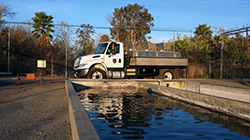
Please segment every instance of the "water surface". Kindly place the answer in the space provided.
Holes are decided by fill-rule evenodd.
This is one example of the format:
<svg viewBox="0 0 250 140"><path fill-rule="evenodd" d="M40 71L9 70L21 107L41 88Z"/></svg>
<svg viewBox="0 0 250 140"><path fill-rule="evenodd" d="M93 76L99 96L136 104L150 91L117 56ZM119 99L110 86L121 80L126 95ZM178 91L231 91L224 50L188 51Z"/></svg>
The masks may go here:
<svg viewBox="0 0 250 140"><path fill-rule="evenodd" d="M85 90L78 93L82 103L99 135L102 140L119 139L189 139L223 139L227 140L242 139L250 139L250 122L222 114L209 110L175 100L163 96L145 92L133 90L120 90L100 91L89 89L90 90Z"/></svg>

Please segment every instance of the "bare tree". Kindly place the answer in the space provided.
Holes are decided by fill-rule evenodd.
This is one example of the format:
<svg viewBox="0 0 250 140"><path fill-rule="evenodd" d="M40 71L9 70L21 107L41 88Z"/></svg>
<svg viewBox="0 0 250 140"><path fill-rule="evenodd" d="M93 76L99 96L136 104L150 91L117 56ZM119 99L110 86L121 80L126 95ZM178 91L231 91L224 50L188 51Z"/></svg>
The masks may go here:
<svg viewBox="0 0 250 140"><path fill-rule="evenodd" d="M5 17L9 18L13 18L16 13L14 12L10 12L11 8L11 6L6 3L5 3L1 1L0 2L0 22L1 22L5 21L2 19Z"/></svg>

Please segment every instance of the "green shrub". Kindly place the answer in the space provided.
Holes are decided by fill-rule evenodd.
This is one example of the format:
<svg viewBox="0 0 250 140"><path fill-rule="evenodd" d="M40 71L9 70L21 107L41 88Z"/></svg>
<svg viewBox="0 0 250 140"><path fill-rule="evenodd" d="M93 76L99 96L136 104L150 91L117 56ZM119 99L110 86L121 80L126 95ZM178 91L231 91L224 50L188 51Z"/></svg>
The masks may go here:
<svg viewBox="0 0 250 140"><path fill-rule="evenodd" d="M220 77L219 73L215 72L212 72L211 74L211 78L214 79L219 79Z"/></svg>

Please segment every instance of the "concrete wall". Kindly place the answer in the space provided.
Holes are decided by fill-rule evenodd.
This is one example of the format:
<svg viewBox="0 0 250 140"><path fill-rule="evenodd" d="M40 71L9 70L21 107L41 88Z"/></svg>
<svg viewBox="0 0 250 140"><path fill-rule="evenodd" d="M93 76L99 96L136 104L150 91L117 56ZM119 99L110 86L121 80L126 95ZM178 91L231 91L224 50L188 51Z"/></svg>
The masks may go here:
<svg viewBox="0 0 250 140"><path fill-rule="evenodd" d="M186 81L186 90L191 91L192 91L209 95L225 98L229 99L243 102L250 103L250 88L246 87L241 87L225 85L222 85L210 83L201 82L193 81Z"/></svg>
<svg viewBox="0 0 250 140"><path fill-rule="evenodd" d="M196 81L186 80L172 80L168 81L164 80L136 80L139 82L144 82L158 85L180 89L194 92L206 94L208 95L220 97L229 99L242 102L250 103L250 88L241 86L241 87L238 86L224 85L209 83Z"/></svg>
<svg viewBox="0 0 250 140"><path fill-rule="evenodd" d="M148 83L140 82L139 83L139 88L146 91L150 91L167 96L168 97L182 101L192 104L200 106L206 108L223 113L233 116L242 118L243 119L250 120L250 104L245 102L240 101L240 99L236 100L232 100L227 98L223 98L201 93L179 89L169 87L154 85ZM196 83L192 85L192 86L196 85ZM237 95L235 95L235 98L237 98Z"/></svg>

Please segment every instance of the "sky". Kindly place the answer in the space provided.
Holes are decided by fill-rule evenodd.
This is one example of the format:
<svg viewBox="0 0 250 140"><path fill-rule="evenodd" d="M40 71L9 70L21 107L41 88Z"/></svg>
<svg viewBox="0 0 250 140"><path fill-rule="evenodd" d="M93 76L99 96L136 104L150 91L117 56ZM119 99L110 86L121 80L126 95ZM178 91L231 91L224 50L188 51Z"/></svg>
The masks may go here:
<svg viewBox="0 0 250 140"><path fill-rule="evenodd" d="M179 34L183 37L184 35L191 36L195 29L200 24L206 24L211 27L215 34L215 28L223 28L227 31L234 29L245 27L250 25L250 0L3 0L1 1L11 6L11 12L17 12L13 19L5 18L6 21L19 22L29 21L35 16L34 13L44 11L48 15L52 15L54 23L57 24L62 21L66 22L71 25L91 24L94 27L111 27L110 23L106 19L107 15L112 15L115 8L119 8L127 6L129 4L138 4L145 7L147 9L154 19L153 23L154 23L153 31L148 35L152 37L150 41L155 43L166 42L173 39L175 30L175 34ZM103 29L93 28L96 32L109 34L109 29ZM165 30L163 31L156 31L157 30Z"/></svg>

